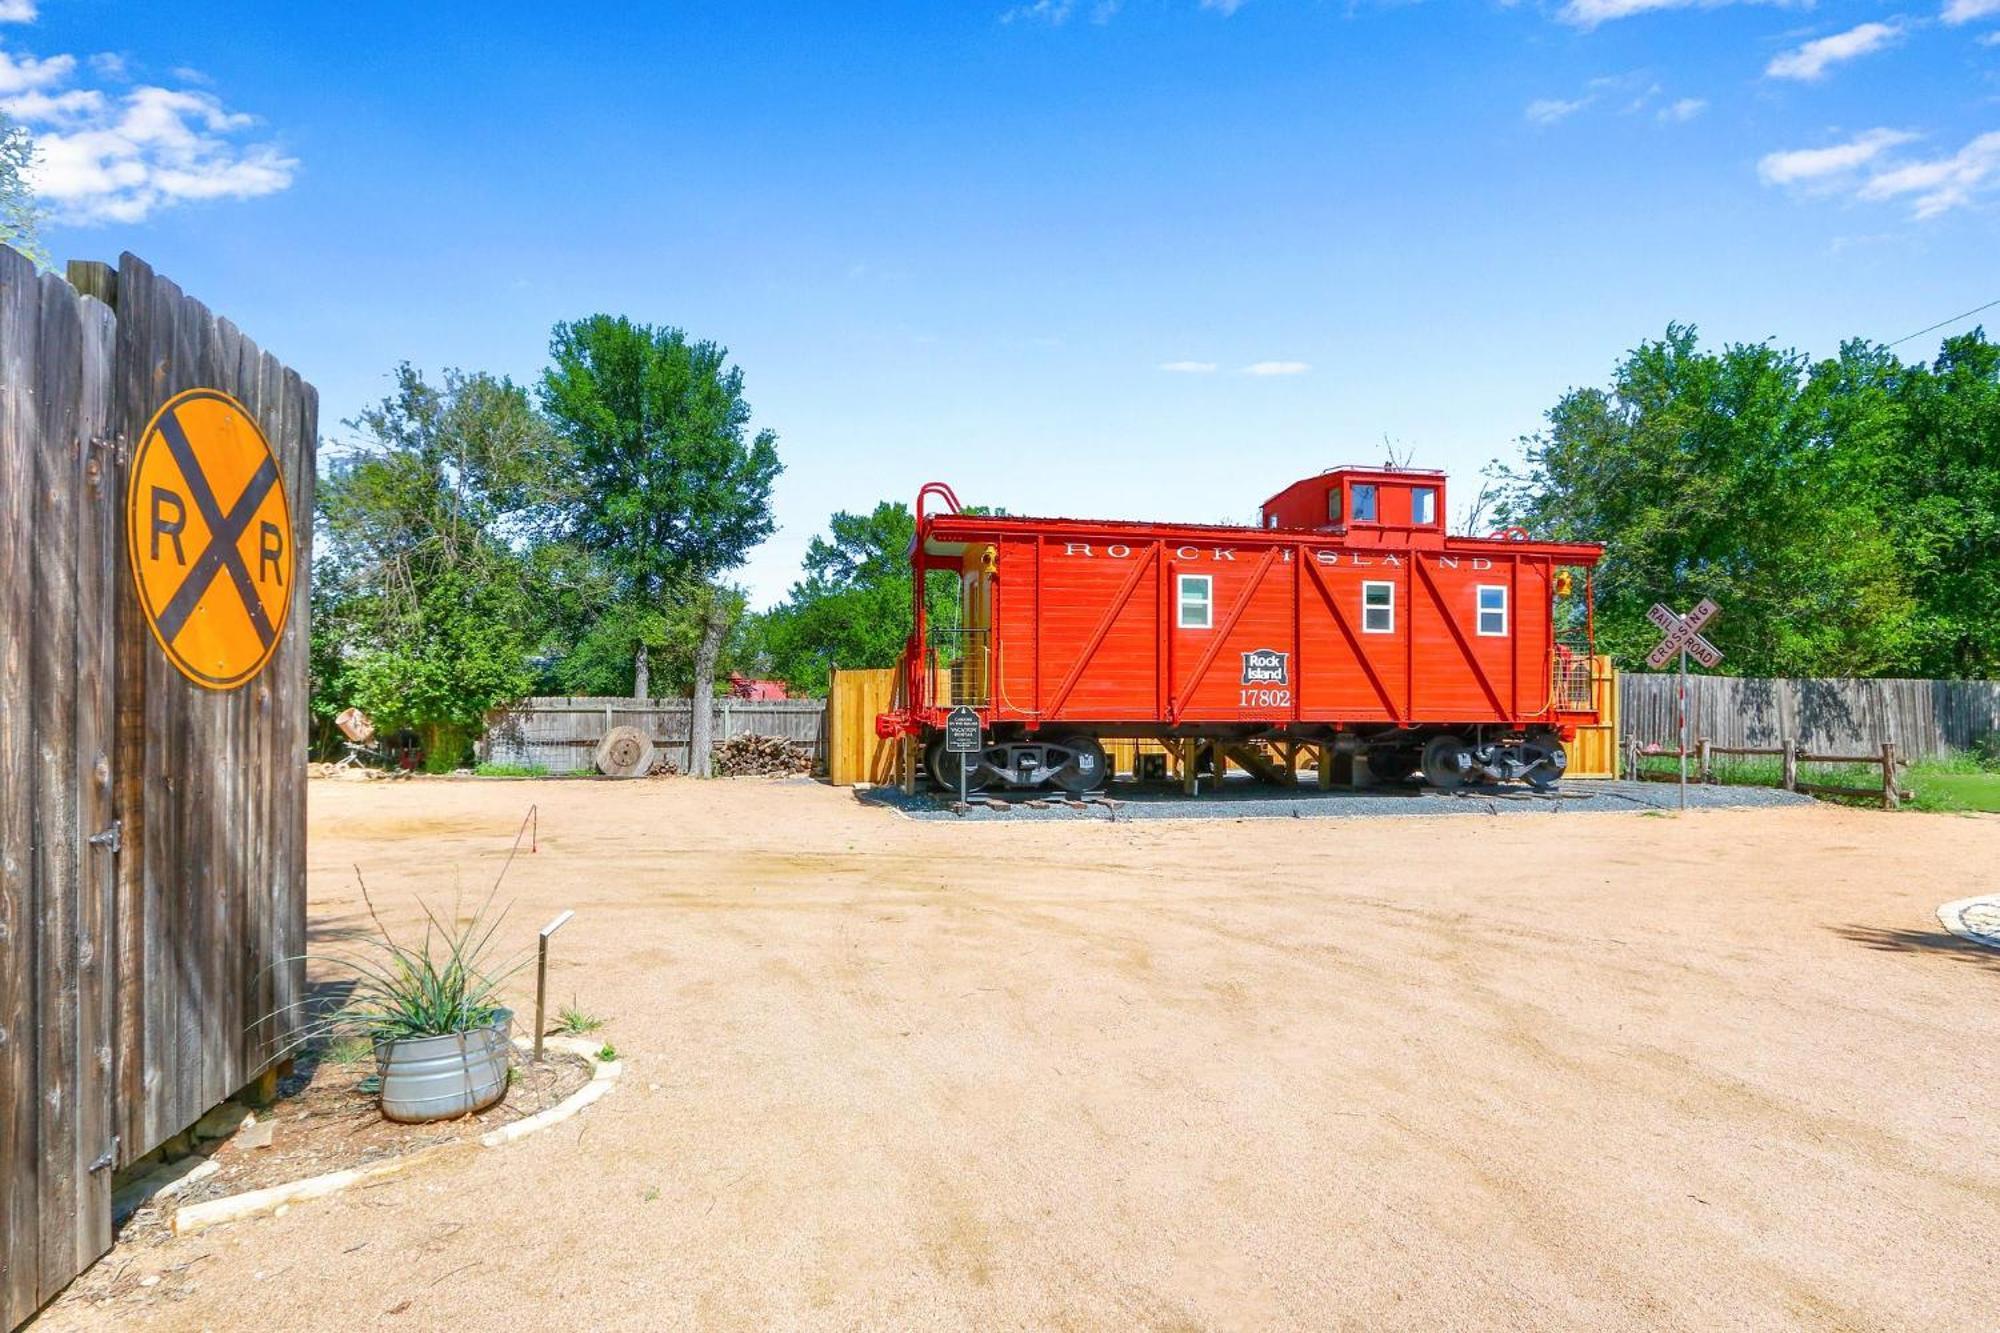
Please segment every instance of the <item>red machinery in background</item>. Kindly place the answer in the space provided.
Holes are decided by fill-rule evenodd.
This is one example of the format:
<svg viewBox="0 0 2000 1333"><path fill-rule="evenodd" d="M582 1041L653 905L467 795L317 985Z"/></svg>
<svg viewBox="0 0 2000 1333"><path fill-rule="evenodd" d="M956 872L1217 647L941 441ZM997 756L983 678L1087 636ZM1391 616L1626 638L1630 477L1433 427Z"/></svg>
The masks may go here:
<svg viewBox="0 0 2000 1333"><path fill-rule="evenodd" d="M912 631L900 664L898 706L876 719L879 735L917 737L934 781L970 788L1051 784L1081 793L1108 779L1104 739L1307 742L1336 755L1364 756L1376 778L1422 777L1442 789L1480 778L1554 785L1577 727L1598 722L1591 691L1590 571L1603 553L1600 545L1535 541L1516 528L1478 539L1445 531L1445 477L1439 472L1343 467L1298 481L1264 503L1259 528L965 514L948 485L927 483L917 497ZM963 760L943 749L943 722L956 706L977 709L985 726L984 751ZM927 625L924 589L933 570L950 570L961 584L957 625Z"/></svg>

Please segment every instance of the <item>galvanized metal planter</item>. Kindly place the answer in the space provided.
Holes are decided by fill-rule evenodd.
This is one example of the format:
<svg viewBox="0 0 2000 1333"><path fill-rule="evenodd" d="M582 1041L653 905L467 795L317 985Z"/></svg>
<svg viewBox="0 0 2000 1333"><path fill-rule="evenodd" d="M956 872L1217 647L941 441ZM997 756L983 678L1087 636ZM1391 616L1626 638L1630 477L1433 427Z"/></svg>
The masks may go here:
<svg viewBox="0 0 2000 1333"><path fill-rule="evenodd" d="M501 1009L492 1025L467 1032L378 1043L375 1048L380 1076L380 1105L385 1118L402 1123L421 1123L459 1117L485 1109L500 1100L506 1091L513 1012Z"/></svg>

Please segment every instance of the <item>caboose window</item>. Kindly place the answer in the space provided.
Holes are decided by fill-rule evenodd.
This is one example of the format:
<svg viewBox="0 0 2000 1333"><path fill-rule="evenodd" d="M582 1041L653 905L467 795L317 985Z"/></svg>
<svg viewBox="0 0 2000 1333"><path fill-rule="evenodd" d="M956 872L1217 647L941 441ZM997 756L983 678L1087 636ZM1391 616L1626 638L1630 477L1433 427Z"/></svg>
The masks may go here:
<svg viewBox="0 0 2000 1333"><path fill-rule="evenodd" d="M1412 524L1418 526L1428 526L1435 522L1435 509L1436 493L1433 487L1418 487L1412 489Z"/></svg>
<svg viewBox="0 0 2000 1333"><path fill-rule="evenodd" d="M1205 629L1211 627L1212 579L1208 575L1180 575L1178 581L1178 610L1177 623L1180 628L1196 628Z"/></svg>
<svg viewBox="0 0 2000 1333"><path fill-rule="evenodd" d="M1354 522L1373 522L1377 520L1377 488L1374 484L1359 483L1352 485L1352 508Z"/></svg>
<svg viewBox="0 0 2000 1333"><path fill-rule="evenodd" d="M1477 596L1477 633L1482 636L1501 637L1507 635L1507 588L1502 585L1478 585L1476 590Z"/></svg>
<svg viewBox="0 0 2000 1333"><path fill-rule="evenodd" d="M1329 490L1327 499L1328 517L1328 525L1333 526L1339 526L1342 522L1342 502L1341 491L1337 485Z"/></svg>
<svg viewBox="0 0 2000 1333"><path fill-rule="evenodd" d="M1391 582L1368 581L1362 584L1363 630L1370 633L1394 633L1394 621L1395 584Z"/></svg>

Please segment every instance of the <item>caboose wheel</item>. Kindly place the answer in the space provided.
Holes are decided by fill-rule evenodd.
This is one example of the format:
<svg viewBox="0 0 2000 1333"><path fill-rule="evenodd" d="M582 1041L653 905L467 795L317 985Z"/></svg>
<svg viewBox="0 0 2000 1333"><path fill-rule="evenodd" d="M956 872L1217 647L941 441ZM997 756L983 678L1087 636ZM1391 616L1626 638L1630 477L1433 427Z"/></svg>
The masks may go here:
<svg viewBox="0 0 2000 1333"><path fill-rule="evenodd" d="M1106 753L1096 738L1087 735L1071 734L1053 738L1051 744L1059 745L1070 751L1070 758L1053 773L1052 780L1057 787L1070 794L1080 795L1101 788L1109 778L1109 767Z"/></svg>
<svg viewBox="0 0 2000 1333"><path fill-rule="evenodd" d="M1441 735L1431 738L1422 750L1421 767L1426 783L1437 790L1451 791L1461 787L1466 779L1466 750L1462 739L1452 735Z"/></svg>
<svg viewBox="0 0 2000 1333"><path fill-rule="evenodd" d="M1566 752L1559 736L1551 732L1538 732L1527 737L1523 745L1523 757L1533 764L1523 776L1531 786L1540 791L1549 791L1555 788L1566 770L1567 761Z"/></svg>

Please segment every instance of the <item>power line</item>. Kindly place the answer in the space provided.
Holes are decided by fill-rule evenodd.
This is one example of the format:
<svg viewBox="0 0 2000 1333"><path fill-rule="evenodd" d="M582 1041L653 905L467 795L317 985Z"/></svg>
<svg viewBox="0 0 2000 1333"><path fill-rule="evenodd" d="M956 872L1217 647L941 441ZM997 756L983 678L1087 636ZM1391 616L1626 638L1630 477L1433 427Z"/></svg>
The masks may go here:
<svg viewBox="0 0 2000 1333"><path fill-rule="evenodd" d="M1888 343L1885 347L1893 347L1962 320L1996 306L2000 306L2000 297L1980 306L1949 318Z"/></svg>

